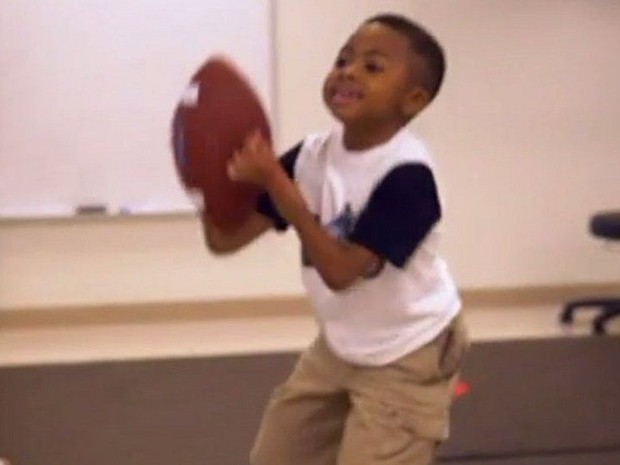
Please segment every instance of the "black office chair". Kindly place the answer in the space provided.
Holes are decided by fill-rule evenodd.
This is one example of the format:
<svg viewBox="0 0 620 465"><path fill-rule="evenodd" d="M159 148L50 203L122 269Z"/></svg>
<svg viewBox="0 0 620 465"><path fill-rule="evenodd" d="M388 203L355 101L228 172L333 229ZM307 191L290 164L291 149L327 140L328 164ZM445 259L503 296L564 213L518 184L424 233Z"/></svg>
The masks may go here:
<svg viewBox="0 0 620 465"><path fill-rule="evenodd" d="M614 317L620 316L620 295L613 297L602 297L582 299L570 302L566 304L561 314L560 319L563 324L569 324L573 322L575 311L580 308L589 308L593 307L601 309L599 313L593 320L593 332L596 334L606 334L606 323ZM615 241L620 241L620 211L601 212L596 214L591 218L590 225L590 231L594 236L608 240Z"/></svg>

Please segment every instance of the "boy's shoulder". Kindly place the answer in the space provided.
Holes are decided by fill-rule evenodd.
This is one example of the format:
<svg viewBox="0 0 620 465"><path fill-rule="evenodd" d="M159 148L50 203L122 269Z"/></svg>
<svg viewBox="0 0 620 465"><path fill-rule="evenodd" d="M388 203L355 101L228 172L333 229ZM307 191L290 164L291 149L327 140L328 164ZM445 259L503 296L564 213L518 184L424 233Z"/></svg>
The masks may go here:
<svg viewBox="0 0 620 465"><path fill-rule="evenodd" d="M305 155L315 156L327 149L330 142L333 148L335 142L339 136L339 128L332 128L326 130L310 133L303 138L301 149L307 154Z"/></svg>

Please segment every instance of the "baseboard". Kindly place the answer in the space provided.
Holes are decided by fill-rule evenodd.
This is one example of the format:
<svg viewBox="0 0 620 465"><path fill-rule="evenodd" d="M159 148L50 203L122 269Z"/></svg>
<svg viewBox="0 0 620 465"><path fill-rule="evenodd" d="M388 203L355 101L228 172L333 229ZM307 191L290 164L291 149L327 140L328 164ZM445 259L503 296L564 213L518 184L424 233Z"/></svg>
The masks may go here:
<svg viewBox="0 0 620 465"><path fill-rule="evenodd" d="M462 296L465 307L494 307L517 306L529 306L559 304L572 300L592 296L620 296L620 282L606 283L573 284L555 285L527 286L516 287L494 288L466 289L462 291Z"/></svg>
<svg viewBox="0 0 620 465"><path fill-rule="evenodd" d="M224 319L261 318L302 315L310 311L309 304L303 296L281 296L250 299L234 299L226 300L165 302L117 304L90 306L73 306L49 308L0 310L0 328L17 327L28 327L71 326L167 322L176 321L198 321Z"/></svg>
<svg viewBox="0 0 620 465"><path fill-rule="evenodd" d="M309 303L304 296L279 296L251 299L235 299L216 301L112 304L91 306L73 306L46 308L22 308L0 309L0 329L66 327L114 324L133 324L180 321L199 321L223 319L237 319L279 317L309 315L311 310ZM620 295L620 283L599 283L597 284L582 284L466 289L461 291L465 311L475 308L486 307L511 307L559 304L581 297L608 295Z"/></svg>

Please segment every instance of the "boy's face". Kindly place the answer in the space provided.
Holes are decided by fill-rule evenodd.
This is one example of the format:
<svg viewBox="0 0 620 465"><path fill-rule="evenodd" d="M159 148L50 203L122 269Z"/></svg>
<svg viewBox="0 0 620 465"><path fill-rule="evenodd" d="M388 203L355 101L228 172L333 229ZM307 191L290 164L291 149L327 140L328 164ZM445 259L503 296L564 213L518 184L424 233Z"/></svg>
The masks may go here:
<svg viewBox="0 0 620 465"><path fill-rule="evenodd" d="M328 74L323 85L323 100L334 116L348 127L368 127L372 125L399 128L424 107L428 100L428 94L420 87L415 84L415 72L422 65L411 50L407 39L398 32L378 23L369 23L362 26L352 35L340 51L333 67Z"/></svg>

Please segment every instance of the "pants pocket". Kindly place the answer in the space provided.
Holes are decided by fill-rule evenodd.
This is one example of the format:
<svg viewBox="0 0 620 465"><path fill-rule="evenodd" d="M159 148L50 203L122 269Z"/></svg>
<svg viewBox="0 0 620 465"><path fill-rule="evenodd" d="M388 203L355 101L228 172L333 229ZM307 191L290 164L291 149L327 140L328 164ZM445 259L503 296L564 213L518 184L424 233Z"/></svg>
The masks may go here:
<svg viewBox="0 0 620 465"><path fill-rule="evenodd" d="M427 460L419 462L421 451L431 459L437 445L445 437L446 425L444 415L430 416L423 416L418 413L388 404L365 400L354 400L354 407L348 422L344 444L347 458L357 456L357 460L347 459L343 463L379 463L383 464L394 463L431 463Z"/></svg>
<svg viewBox="0 0 620 465"><path fill-rule="evenodd" d="M446 379L450 378L459 372L470 346L470 341L467 330L462 316L458 315L443 333L440 337L438 343L438 366L441 376Z"/></svg>

